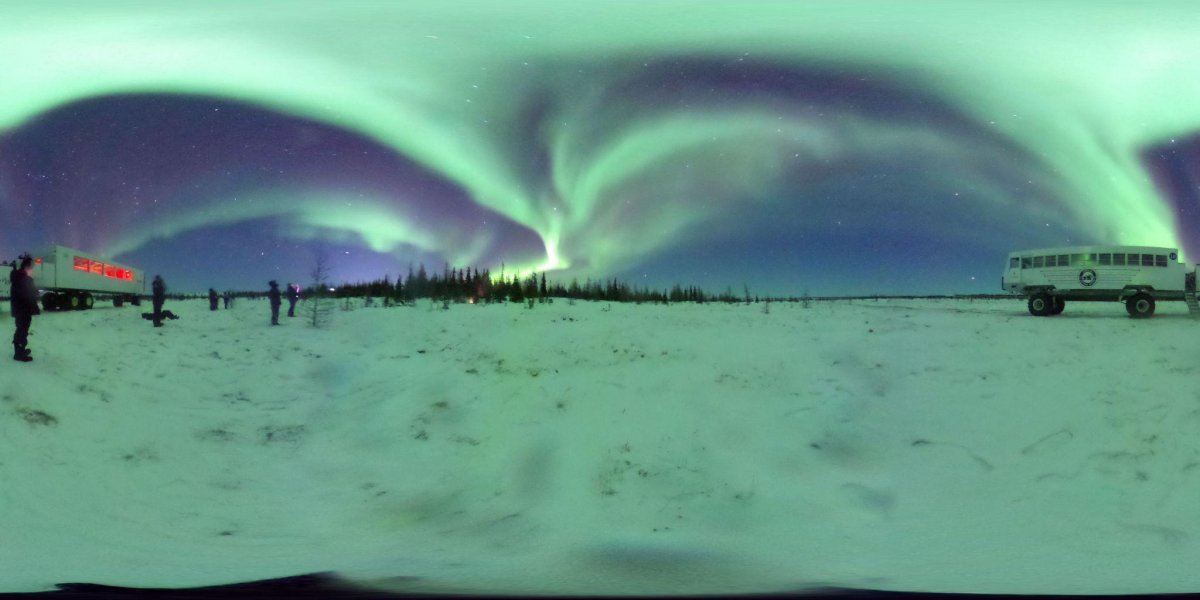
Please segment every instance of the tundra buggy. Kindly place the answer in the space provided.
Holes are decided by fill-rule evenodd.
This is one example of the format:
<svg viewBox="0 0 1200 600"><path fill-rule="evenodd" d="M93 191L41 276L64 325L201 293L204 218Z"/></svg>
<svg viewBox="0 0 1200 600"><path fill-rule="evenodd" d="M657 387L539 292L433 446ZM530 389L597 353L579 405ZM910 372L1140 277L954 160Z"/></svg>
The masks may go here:
<svg viewBox="0 0 1200 600"><path fill-rule="evenodd" d="M50 311L91 309L94 303L93 293L111 297L115 306L121 306L126 300L135 305L140 304L140 296L146 291L143 271L81 251L55 245L30 255L34 260L33 276L34 284L42 291L41 302L44 310Z"/></svg>
<svg viewBox="0 0 1200 600"><path fill-rule="evenodd" d="M1006 292L1027 297L1029 312L1036 317L1062 314L1066 301L1116 301L1125 303L1128 314L1134 318L1147 318L1153 315L1157 301L1184 300L1193 318L1200 317L1196 296L1196 268L1189 271L1186 264L1178 261L1179 254L1176 248L1135 246L1074 246L1029 250L1010 253L1001 284Z"/></svg>

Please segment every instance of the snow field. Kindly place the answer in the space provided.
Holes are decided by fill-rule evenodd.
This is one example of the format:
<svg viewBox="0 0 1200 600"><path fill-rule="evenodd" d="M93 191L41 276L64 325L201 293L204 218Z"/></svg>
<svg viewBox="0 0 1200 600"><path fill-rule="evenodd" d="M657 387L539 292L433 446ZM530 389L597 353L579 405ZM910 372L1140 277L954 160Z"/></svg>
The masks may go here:
<svg viewBox="0 0 1200 600"><path fill-rule="evenodd" d="M8 449L0 459L0 525L13 542L0 546L0 591L39 590L67 581L146 586L201 585L332 570L365 583L406 576L399 589L519 593L702 593L769 591L815 585L867 586L885 589L1022 593L1165 592L1195 589L1200 498L1200 369L1192 360L1199 330L1182 303L1163 303L1151 320L1129 320L1121 304L1072 304L1058 317L1033 318L1017 301L903 300L773 303L768 315L757 305L631 305L560 301L535 307L454 305L447 311L412 308L337 310L330 330L312 330L293 318L272 329L265 302L241 301L233 311L208 312L205 301L167 303L183 317L155 330L130 307L38 316L31 343L36 362L0 364L0 434Z"/></svg>

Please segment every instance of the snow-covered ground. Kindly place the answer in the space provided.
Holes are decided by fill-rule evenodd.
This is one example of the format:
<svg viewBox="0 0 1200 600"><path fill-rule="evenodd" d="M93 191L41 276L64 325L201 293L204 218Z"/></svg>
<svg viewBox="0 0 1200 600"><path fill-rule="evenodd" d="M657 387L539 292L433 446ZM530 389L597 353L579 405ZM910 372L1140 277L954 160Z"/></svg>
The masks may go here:
<svg viewBox="0 0 1200 600"><path fill-rule="evenodd" d="M627 305L451 306L337 311L329 330L312 330L293 318L269 328L265 301L240 301L232 311L209 312L204 301L167 303L183 317L154 330L135 306L39 316L31 340L35 363L0 361L0 591L44 590L61 581L156 587L197 586L325 571L399 590L620 594L758 592L828 585L905 590L1032 593L1179 592L1200 590L1200 322L1189 320L1183 303L1162 303L1153 320L1131 320L1120 304L1069 304L1063 316L1035 319L1014 301L869 301L758 305Z"/></svg>

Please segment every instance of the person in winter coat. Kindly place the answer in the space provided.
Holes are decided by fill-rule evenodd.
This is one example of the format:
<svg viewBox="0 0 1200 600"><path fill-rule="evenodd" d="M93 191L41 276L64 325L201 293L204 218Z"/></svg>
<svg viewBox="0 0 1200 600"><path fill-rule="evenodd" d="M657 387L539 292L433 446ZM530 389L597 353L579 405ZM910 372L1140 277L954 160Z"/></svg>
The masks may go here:
<svg viewBox="0 0 1200 600"><path fill-rule="evenodd" d="M218 295L214 288L210 288L208 293L208 297L211 311L218 311Z"/></svg>
<svg viewBox="0 0 1200 600"><path fill-rule="evenodd" d="M294 310L295 306L300 297L300 289L298 284L290 283L288 285L288 291L287 295L289 303L288 317L295 317Z"/></svg>
<svg viewBox="0 0 1200 600"><path fill-rule="evenodd" d="M32 361L31 353L27 347L29 331L32 321L32 317L39 314L37 291L32 278L33 261L30 256L26 255L21 257L19 265L15 263L10 274L10 283L11 311L16 322L16 329L13 337L14 355L14 360L25 362Z"/></svg>
<svg viewBox="0 0 1200 600"><path fill-rule="evenodd" d="M223 294L223 298L224 308L228 310L231 308L232 296L231 292L227 291Z"/></svg>
<svg viewBox="0 0 1200 600"><path fill-rule="evenodd" d="M162 307L164 303L166 290L164 281L160 275L156 275L152 283L153 321L155 327L162 327Z"/></svg>
<svg viewBox="0 0 1200 600"><path fill-rule="evenodd" d="M276 281L274 280L269 281L270 288L267 294L270 301L271 311L271 325L279 325L278 319L281 302L281 294Z"/></svg>

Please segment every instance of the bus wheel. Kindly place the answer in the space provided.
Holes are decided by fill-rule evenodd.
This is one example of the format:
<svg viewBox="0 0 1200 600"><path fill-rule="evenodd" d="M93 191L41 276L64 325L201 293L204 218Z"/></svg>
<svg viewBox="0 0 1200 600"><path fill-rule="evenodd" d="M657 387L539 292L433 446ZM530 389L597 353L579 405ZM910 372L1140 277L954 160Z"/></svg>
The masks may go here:
<svg viewBox="0 0 1200 600"><path fill-rule="evenodd" d="M1153 298L1149 295L1145 293L1138 293L1130 297L1126 302L1127 311L1132 318L1148 318L1153 315L1155 308L1155 303Z"/></svg>
<svg viewBox="0 0 1200 600"><path fill-rule="evenodd" d="M82 308L85 310L89 310L93 308L94 304L94 299L91 293L84 293L82 300Z"/></svg>
<svg viewBox="0 0 1200 600"><path fill-rule="evenodd" d="M71 310L82 310L82 299L80 294L74 293L67 293L65 299L65 308Z"/></svg>
<svg viewBox="0 0 1200 600"><path fill-rule="evenodd" d="M1028 305L1029 312L1034 316L1047 316L1052 309L1052 299L1048 294L1042 293L1036 293L1029 298Z"/></svg>
<svg viewBox="0 0 1200 600"><path fill-rule="evenodd" d="M1065 307L1065 299L1055 296L1053 299L1052 309L1050 313L1052 315L1056 315L1060 314L1064 311Z"/></svg>
<svg viewBox="0 0 1200 600"><path fill-rule="evenodd" d="M43 311L52 312L57 310L59 305L59 299L57 294L53 292L48 292L42 296Z"/></svg>

